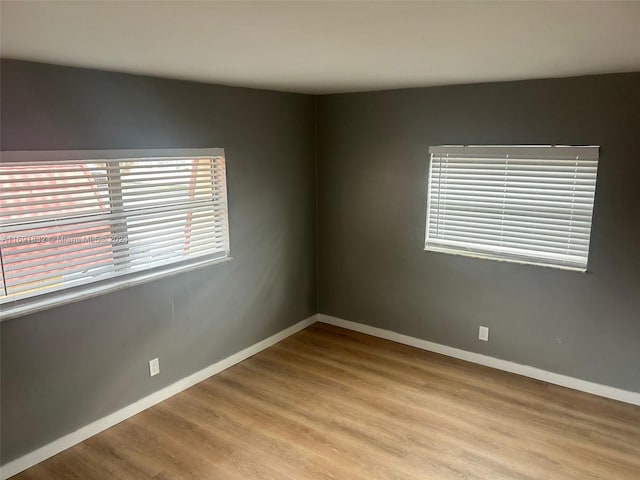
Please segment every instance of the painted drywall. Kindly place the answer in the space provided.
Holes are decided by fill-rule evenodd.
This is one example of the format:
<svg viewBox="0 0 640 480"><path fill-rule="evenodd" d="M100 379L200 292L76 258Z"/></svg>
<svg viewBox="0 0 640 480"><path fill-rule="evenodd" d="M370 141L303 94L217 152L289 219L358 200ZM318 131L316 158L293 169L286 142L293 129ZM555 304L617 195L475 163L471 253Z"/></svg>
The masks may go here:
<svg viewBox="0 0 640 480"><path fill-rule="evenodd" d="M640 391L640 203L638 188L640 175L640 73L418 89L323 96L318 101L318 156L319 312L418 338L636 392ZM428 146L444 144L542 144L601 145L601 149L588 274L424 251ZM478 341L478 325L490 326L490 342Z"/></svg>
<svg viewBox="0 0 640 480"><path fill-rule="evenodd" d="M131 403L316 313L314 98L307 96L211 85L7 60L1 61L2 150L173 148L225 147L227 165L232 261L7 321L1 323L1 456L3 464ZM151 379L148 374L148 359L160 358L161 373Z"/></svg>

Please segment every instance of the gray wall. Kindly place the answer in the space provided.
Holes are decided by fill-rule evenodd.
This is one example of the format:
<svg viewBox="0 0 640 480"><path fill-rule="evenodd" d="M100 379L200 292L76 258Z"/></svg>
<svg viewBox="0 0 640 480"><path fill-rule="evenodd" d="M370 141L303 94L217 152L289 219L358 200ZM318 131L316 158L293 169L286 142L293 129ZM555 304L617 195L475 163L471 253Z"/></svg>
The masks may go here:
<svg viewBox="0 0 640 480"><path fill-rule="evenodd" d="M324 96L318 103L319 140L319 312L444 344L634 391L640 391L640 102L640 73L563 79L487 84ZM584 274L539 267L497 262L423 251L425 224L428 146L444 144L601 144L589 272ZM479 324L491 327L490 343L477 341Z"/></svg>
<svg viewBox="0 0 640 480"><path fill-rule="evenodd" d="M315 256L315 176L314 99L308 96L210 85L14 61L2 61L2 150L225 147L227 161L232 261L1 323L1 358L2 464L91 422L316 313ZM147 360L160 357L161 374L150 379Z"/></svg>

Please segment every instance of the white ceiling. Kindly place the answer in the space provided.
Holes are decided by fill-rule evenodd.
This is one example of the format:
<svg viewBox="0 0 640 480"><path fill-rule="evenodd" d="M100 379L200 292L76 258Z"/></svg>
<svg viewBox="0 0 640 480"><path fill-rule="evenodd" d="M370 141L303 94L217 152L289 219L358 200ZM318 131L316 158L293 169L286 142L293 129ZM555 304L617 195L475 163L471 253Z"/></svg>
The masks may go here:
<svg viewBox="0 0 640 480"><path fill-rule="evenodd" d="M1 1L1 54L6 57L244 86L313 93L323 93L563 76L640 70L640 1L620 2L502 2L300 1L294 2L192 1Z"/></svg>

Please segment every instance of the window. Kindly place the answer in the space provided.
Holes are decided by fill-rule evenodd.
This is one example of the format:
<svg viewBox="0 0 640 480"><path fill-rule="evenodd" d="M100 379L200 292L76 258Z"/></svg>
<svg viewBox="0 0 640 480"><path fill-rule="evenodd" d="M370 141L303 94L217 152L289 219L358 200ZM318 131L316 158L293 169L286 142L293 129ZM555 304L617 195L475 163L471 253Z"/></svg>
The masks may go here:
<svg viewBox="0 0 640 480"><path fill-rule="evenodd" d="M222 149L146 152L129 151L97 152L3 152L0 167L0 263L2 270L0 301L4 309L18 308L36 297L47 304L58 303L62 297L52 293L62 291L82 297L88 291L87 284L96 282L107 289L117 285L132 283L229 257L229 244L224 153Z"/></svg>
<svg viewBox="0 0 640 480"><path fill-rule="evenodd" d="M426 250L586 271L587 266L599 151L599 147L541 147L537 146L457 147L440 146L430 148L431 161L429 171L427 209Z"/></svg>

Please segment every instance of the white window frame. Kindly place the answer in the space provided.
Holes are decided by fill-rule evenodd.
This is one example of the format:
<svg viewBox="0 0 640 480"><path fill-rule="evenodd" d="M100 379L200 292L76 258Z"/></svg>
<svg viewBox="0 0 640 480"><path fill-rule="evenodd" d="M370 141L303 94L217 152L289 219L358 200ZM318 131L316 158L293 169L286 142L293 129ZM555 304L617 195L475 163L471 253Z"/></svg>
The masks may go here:
<svg viewBox="0 0 640 480"><path fill-rule="evenodd" d="M457 146L433 146L429 148L429 165L427 183L427 198L426 221L424 250L429 251L477 258L532 265L583 272L587 272L593 219L593 204L595 200L595 193L599 155L599 146L551 146L547 145L535 146L514 145L496 146ZM541 256L501 252L498 247L493 252L490 245L480 248L468 245L461 240L457 246L455 241L448 242L444 241L445 245L439 245L430 235L430 223L432 208L432 185L434 156L441 157L446 155L466 157L475 155L482 157L506 158L510 155L516 158L528 157L544 159L559 158L575 158L581 160L596 161L596 170L593 180L593 186L594 190L589 218L589 230L587 244L586 263L580 266L557 260L546 259ZM468 190L473 193L472 188Z"/></svg>
<svg viewBox="0 0 640 480"><path fill-rule="evenodd" d="M230 249L230 240L228 206L228 196L225 195L224 201L227 214L225 215L226 251L213 257L201 256L118 276L41 294L0 304L0 322L53 307L104 294L180 273L232 260ZM129 160L168 157L225 157L224 148L202 148L198 149L143 149L47 151L0 151L0 162L12 163L29 162L52 162L68 160L76 160L84 162L119 159ZM227 179L225 174L224 180L226 189Z"/></svg>

